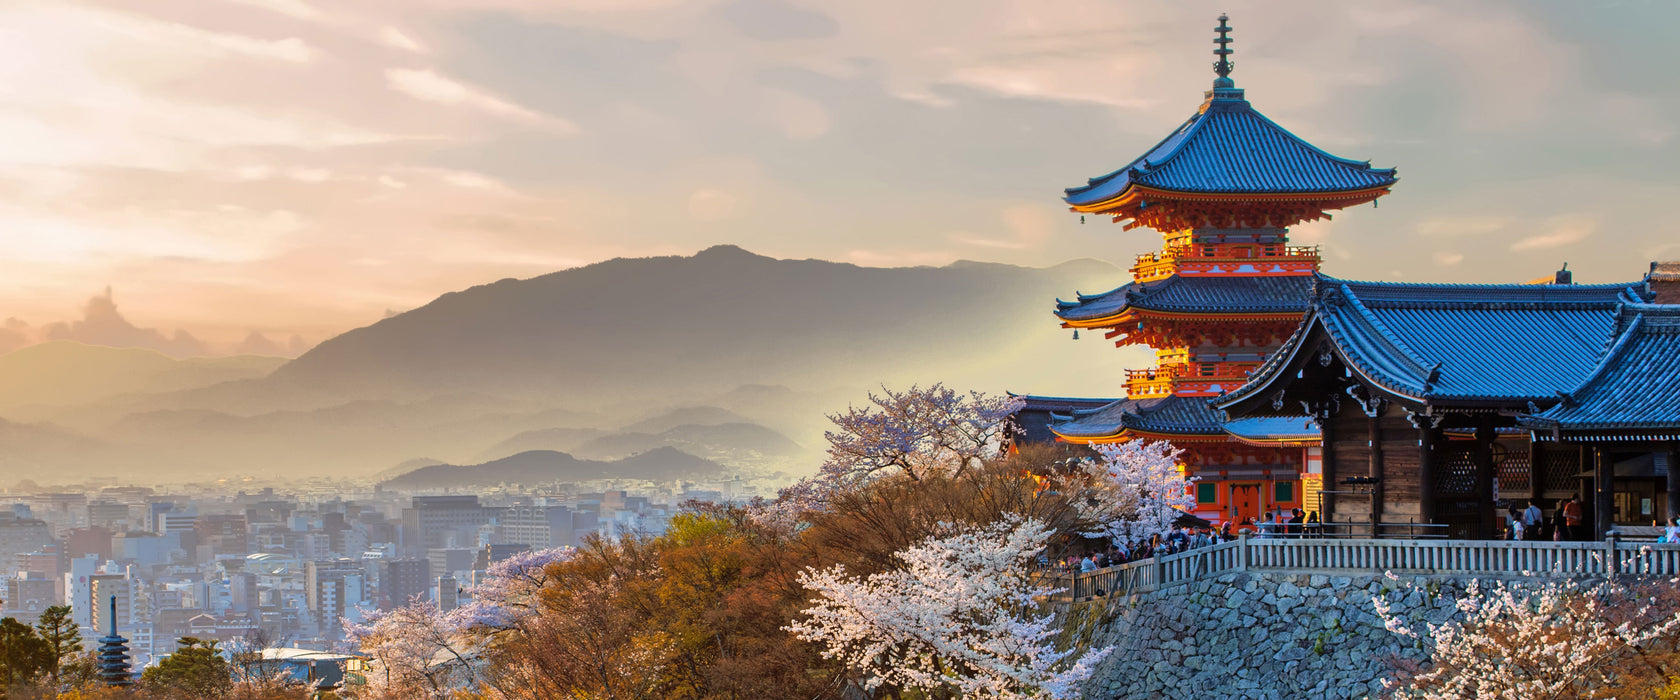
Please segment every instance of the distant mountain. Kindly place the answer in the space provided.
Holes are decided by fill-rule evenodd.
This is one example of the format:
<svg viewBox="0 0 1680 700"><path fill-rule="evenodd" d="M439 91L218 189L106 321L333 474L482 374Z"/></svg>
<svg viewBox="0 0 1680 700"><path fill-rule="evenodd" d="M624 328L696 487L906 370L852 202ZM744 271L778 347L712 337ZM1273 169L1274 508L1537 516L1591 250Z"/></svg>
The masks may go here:
<svg viewBox="0 0 1680 700"><path fill-rule="evenodd" d="M660 448L626 458L612 461L583 460L562 452L542 450L525 452L477 465L437 465L425 466L382 483L383 488L399 490L428 490L492 486L500 484L540 484L556 482L578 482L601 479L636 479L669 480L685 478L715 477L726 471L722 465L670 448Z"/></svg>
<svg viewBox="0 0 1680 700"><path fill-rule="evenodd" d="M200 474L326 476L368 479L407 459L426 455L454 465L541 449L578 454L593 439L589 454L603 457L674 447L735 468L797 471L811 466L799 455L771 464L793 442L811 449L821 443L825 415L881 387L940 381L990 392L1035 391L1118 375L1124 355L1102 341L1069 345L1050 314L1054 297L1115 286L1124 275L1106 262L1077 261L1045 269L968 262L936 267L874 268L816 260L778 260L722 245L691 256L618 259L523 280L505 280L443 295L430 303L329 340L287 364L274 357L179 361L146 352L52 343L0 356L0 416L19 424L63 426L29 432L29 467L72 479L93 475L197 478ZM683 426L736 426L707 431Z"/></svg>
<svg viewBox="0 0 1680 700"><path fill-rule="evenodd" d="M286 358L248 355L230 357L178 359L153 350L99 346L70 341L53 341L23 348L0 356L0 408L35 404L65 406L93 403L129 393L158 393L196 389L230 381L265 376L287 362Z"/></svg>
<svg viewBox="0 0 1680 700"><path fill-rule="evenodd" d="M585 458L610 459L663 447L671 447L715 460L732 461L750 460L756 462L797 455L801 446L780 433L760 425L746 422L736 422L713 425L678 425L659 433L625 432L600 436L578 446L573 452Z"/></svg>
<svg viewBox="0 0 1680 700"><path fill-rule="evenodd" d="M578 446L603 435L606 431L594 428L549 428L521 432L493 445L484 452L488 459L497 459L503 456L537 450L547 450L565 452L575 451Z"/></svg>
<svg viewBox="0 0 1680 700"><path fill-rule="evenodd" d="M623 427L621 432L659 433L681 426L703 426L750 422L747 418L729 410L713 406L689 406L669 410L643 419Z"/></svg>
<svg viewBox="0 0 1680 700"><path fill-rule="evenodd" d="M525 395L636 396L655 406L694 396L714 395L749 384L836 385L861 388L907 377L926 377L982 362L1022 332L1054 334L1049 310L1055 295L1119 283L1120 272L1106 264L1083 260L1044 270L996 264L960 263L944 267L874 268L816 260L778 260L721 245L688 257L618 259L523 280L510 279L444 295L424 306L330 339L273 373L268 382L357 397L410 396L459 391Z"/></svg>
<svg viewBox="0 0 1680 700"><path fill-rule="evenodd" d="M14 422L0 419L0 487L8 487L20 479L28 478L43 483L51 483L65 461L72 460L80 464L105 462L117 455L109 445L55 425L47 424Z"/></svg>

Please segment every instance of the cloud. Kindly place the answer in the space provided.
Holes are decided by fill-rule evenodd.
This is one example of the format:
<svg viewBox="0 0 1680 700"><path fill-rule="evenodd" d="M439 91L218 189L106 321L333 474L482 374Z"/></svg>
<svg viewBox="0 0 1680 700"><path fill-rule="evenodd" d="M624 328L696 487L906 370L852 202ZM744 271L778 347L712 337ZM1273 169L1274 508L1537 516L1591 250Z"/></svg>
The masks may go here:
<svg viewBox="0 0 1680 700"><path fill-rule="evenodd" d="M44 328L44 336L51 340L69 340L94 345L146 348L177 357L189 357L208 353L209 347L186 331L178 330L171 336L155 329L136 327L119 312L111 290L107 289L104 295L92 297L83 308L83 319L67 323L55 323Z"/></svg>
<svg viewBox="0 0 1680 700"><path fill-rule="evenodd" d="M0 324L0 355L4 354L31 344L31 339L28 333L28 325L17 318L9 318L4 324Z"/></svg>
<svg viewBox="0 0 1680 700"><path fill-rule="evenodd" d="M781 133L790 140L807 140L820 137L828 133L831 127L831 119L821 103L803 96L780 90L770 92L767 111L770 120Z"/></svg>
<svg viewBox="0 0 1680 700"><path fill-rule="evenodd" d="M835 19L827 15L775 0L737 0L718 8L717 13L744 35L754 39L775 41L819 39L834 36L839 32L840 26Z"/></svg>
<svg viewBox="0 0 1680 700"><path fill-rule="evenodd" d="M1436 263L1443 266L1455 266L1459 264L1463 261L1465 256L1461 253L1455 253L1440 251L1433 254L1433 258Z"/></svg>
<svg viewBox="0 0 1680 700"><path fill-rule="evenodd" d="M692 192L688 200L688 210L691 216L700 221L714 221L727 218L735 212L737 204L737 198L727 192L710 188L703 188Z"/></svg>
<svg viewBox="0 0 1680 700"><path fill-rule="evenodd" d="M253 330L244 340L234 347L235 354L244 354L274 356L281 356L287 354L284 348L258 331Z"/></svg>
<svg viewBox="0 0 1680 700"><path fill-rule="evenodd" d="M1509 217L1482 215L1480 216L1448 216L1427 218L1418 223L1416 229L1419 235L1433 237L1447 237L1472 236L1498 232L1512 223L1513 219Z"/></svg>
<svg viewBox="0 0 1680 700"><path fill-rule="evenodd" d="M576 127L567 121L543 114L430 70L398 69L388 69L385 73L387 83L392 89L416 99L447 105L468 107L490 114L524 121L548 123L559 131L576 132Z"/></svg>
<svg viewBox="0 0 1680 700"><path fill-rule="evenodd" d="M234 4L256 7L298 19L313 21L320 20L323 16L320 10L300 0L225 0Z"/></svg>
<svg viewBox="0 0 1680 700"><path fill-rule="evenodd" d="M380 41L388 46L413 53L427 53L426 47L413 38L394 27L386 26L380 30Z"/></svg>
<svg viewBox="0 0 1680 700"><path fill-rule="evenodd" d="M1521 239L1511 246L1512 251L1544 250L1565 246L1581 241L1594 233L1598 223L1590 217L1582 215L1565 215L1547 220L1545 232Z"/></svg>

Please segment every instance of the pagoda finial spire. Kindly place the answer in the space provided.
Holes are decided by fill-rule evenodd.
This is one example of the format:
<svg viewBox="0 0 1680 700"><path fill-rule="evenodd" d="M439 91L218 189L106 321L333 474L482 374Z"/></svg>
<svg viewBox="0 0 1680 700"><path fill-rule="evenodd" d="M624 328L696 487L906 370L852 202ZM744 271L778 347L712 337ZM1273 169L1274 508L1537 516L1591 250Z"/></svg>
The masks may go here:
<svg viewBox="0 0 1680 700"><path fill-rule="evenodd" d="M1228 24L1228 16L1222 13L1218 19L1220 24L1214 29L1218 34L1217 38L1212 41L1218 46L1213 52L1219 60L1213 64L1214 70L1219 77L1215 82L1216 87L1231 87L1235 83L1228 77L1234 69L1234 64L1228 57L1235 52L1228 47L1234 40L1227 35L1233 30Z"/></svg>

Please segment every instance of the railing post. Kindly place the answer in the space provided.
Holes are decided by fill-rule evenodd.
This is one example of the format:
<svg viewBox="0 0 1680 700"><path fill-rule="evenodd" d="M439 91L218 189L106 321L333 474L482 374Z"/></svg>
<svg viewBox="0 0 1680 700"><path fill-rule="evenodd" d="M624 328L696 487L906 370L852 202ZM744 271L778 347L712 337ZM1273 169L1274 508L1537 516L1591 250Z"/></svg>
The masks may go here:
<svg viewBox="0 0 1680 700"><path fill-rule="evenodd" d="M1248 571L1250 564L1249 541L1251 535L1249 531L1244 530L1239 532L1238 559L1238 570L1244 572Z"/></svg>
<svg viewBox="0 0 1680 700"><path fill-rule="evenodd" d="M1153 568L1155 581L1157 590L1164 589L1168 586L1165 574L1165 568L1164 557L1157 555L1153 560Z"/></svg>
<svg viewBox="0 0 1680 700"><path fill-rule="evenodd" d="M1614 577L1620 574L1620 565L1617 555L1617 541L1619 537L1619 532L1613 529L1606 532L1605 545L1606 543L1606 572L1610 577Z"/></svg>

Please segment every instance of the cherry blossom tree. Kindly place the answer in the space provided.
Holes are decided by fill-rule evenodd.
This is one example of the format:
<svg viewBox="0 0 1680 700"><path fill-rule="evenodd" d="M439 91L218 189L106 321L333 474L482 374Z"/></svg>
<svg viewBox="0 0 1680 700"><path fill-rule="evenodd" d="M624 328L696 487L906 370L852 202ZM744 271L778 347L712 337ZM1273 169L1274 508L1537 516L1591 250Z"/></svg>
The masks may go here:
<svg viewBox="0 0 1680 700"><path fill-rule="evenodd" d="M1152 536L1170 531L1178 517L1195 506L1195 499L1189 488L1194 478L1187 478L1178 464L1179 451L1164 441L1133 440L1125 443L1096 446L1098 457L1079 461L1064 483L1079 514L1091 524L1091 529L1080 533L1088 537L1109 538L1117 542Z"/></svg>
<svg viewBox="0 0 1680 700"><path fill-rule="evenodd" d="M569 547L558 547L522 552L489 566L483 581L466 591L472 600L449 614L449 624L458 629L484 633L513 628L521 621L538 613L537 595L551 579L553 565L569 561L576 556L576 549Z"/></svg>
<svg viewBox="0 0 1680 700"><path fill-rule="evenodd" d="M358 697L373 700L396 700L406 698L431 698L437 700L448 700L457 690L470 687L474 680L472 643L460 634L459 628L433 604L417 599L402 607L370 614L363 623L345 622L347 636L368 659L369 668L366 673L366 684L358 693Z"/></svg>
<svg viewBox="0 0 1680 700"><path fill-rule="evenodd" d="M443 699L479 683L477 660L483 644L537 616L537 594L547 584L551 565L569 560L576 552L568 547L527 551L491 565L483 582L469 589L472 602L446 614L433 604L419 599L390 611L371 613L363 623L346 622L347 636L369 660L367 684L359 696L378 700L425 697Z"/></svg>
<svg viewBox="0 0 1680 700"><path fill-rule="evenodd" d="M1397 611L1392 601L1410 594L1411 586L1400 586L1396 593L1372 599L1377 613L1391 632L1421 641L1430 658L1423 669L1403 669L1395 697L1435 700L1481 699L1524 700L1612 697L1640 681L1666 683L1665 670L1647 661L1653 646L1680 634L1680 612L1671 593L1673 583L1639 586L1612 580L1585 585L1570 581L1530 584L1472 581L1456 603L1462 619L1441 624L1416 623Z"/></svg>
<svg viewBox="0 0 1680 700"><path fill-rule="evenodd" d="M903 569L875 574L861 580L849 576L843 566L802 572L800 581L817 596L803 618L785 628L799 638L822 645L825 658L838 659L864 673L866 690L915 690L930 694L998 698L1073 698L1110 648L1089 651L1077 657L1069 650L1056 650L1053 639L1058 629L1050 615L1038 615L1036 600L1055 591L1036 584L1028 567L1054 532L1037 520L1012 517L981 527L957 528L896 553Z"/></svg>
<svg viewBox="0 0 1680 700"><path fill-rule="evenodd" d="M976 392L961 393L937 383L928 387L913 386L902 392L884 388L881 394L870 393L870 404L828 416L837 428L824 434L830 445L823 473L834 484L845 485L869 478L881 472L898 472L914 480L935 472L958 474L1000 453L1009 426L1008 418L1019 409L1019 400L1013 397L995 397Z"/></svg>

